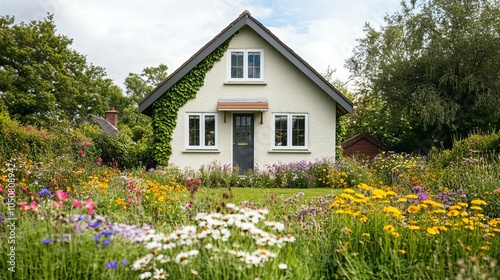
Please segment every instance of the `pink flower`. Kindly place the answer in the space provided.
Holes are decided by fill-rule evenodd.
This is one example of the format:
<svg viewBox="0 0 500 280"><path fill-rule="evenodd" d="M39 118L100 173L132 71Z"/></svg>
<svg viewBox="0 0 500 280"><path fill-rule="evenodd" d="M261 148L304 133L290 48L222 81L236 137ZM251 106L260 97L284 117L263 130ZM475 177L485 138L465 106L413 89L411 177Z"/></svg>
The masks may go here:
<svg viewBox="0 0 500 280"><path fill-rule="evenodd" d="M85 205L88 210L89 215L90 214L94 214L95 212L94 208L95 206L95 205L90 198L85 201Z"/></svg>
<svg viewBox="0 0 500 280"><path fill-rule="evenodd" d="M22 189L23 193L26 193L27 192L27 188L26 187Z"/></svg>
<svg viewBox="0 0 500 280"><path fill-rule="evenodd" d="M66 200L69 194L66 192L61 191L63 190L58 190L55 192L57 197L60 201L62 201Z"/></svg>
<svg viewBox="0 0 500 280"><path fill-rule="evenodd" d="M102 163L102 158L98 157L100 158L97 159L98 163Z"/></svg>
<svg viewBox="0 0 500 280"><path fill-rule="evenodd" d="M57 207L55 208L61 209L62 207L62 203L60 202L53 201L53 204Z"/></svg>
<svg viewBox="0 0 500 280"><path fill-rule="evenodd" d="M23 201L20 205L20 209L24 211L27 211L31 209L31 206L28 205L24 202Z"/></svg>
<svg viewBox="0 0 500 280"><path fill-rule="evenodd" d="M76 208L80 208L82 205L83 204L76 199L73 199L72 202L74 207Z"/></svg>
<svg viewBox="0 0 500 280"><path fill-rule="evenodd" d="M81 157L84 158L85 156L85 154L82 154Z"/></svg>
<svg viewBox="0 0 500 280"><path fill-rule="evenodd" d="M35 211L37 211L38 210L37 203L34 201L33 200L30 204L31 209Z"/></svg>
<svg viewBox="0 0 500 280"><path fill-rule="evenodd" d="M84 154L83 150L80 149L78 152L79 155L83 155Z"/></svg>
<svg viewBox="0 0 500 280"><path fill-rule="evenodd" d="M4 192L3 191L3 188L0 184L0 193Z"/></svg>
<svg viewBox="0 0 500 280"><path fill-rule="evenodd" d="M127 198L128 202L132 202L133 200L134 199L130 196L127 196Z"/></svg>
<svg viewBox="0 0 500 280"><path fill-rule="evenodd" d="M198 185L201 183L201 180L198 178L197 177L195 184Z"/></svg>

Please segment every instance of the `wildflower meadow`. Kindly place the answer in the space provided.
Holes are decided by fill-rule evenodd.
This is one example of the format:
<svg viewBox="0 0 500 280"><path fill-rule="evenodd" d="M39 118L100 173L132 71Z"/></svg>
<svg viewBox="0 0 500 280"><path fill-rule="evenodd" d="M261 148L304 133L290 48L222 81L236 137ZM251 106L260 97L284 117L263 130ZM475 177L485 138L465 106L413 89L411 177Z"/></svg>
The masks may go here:
<svg viewBox="0 0 500 280"><path fill-rule="evenodd" d="M228 165L216 162L208 163L199 170L181 170L174 166L153 169L120 167L118 162L106 161L93 152L95 143L86 140L70 143L71 148L62 153L36 157L17 151L2 156L2 168L0 176L0 234L1 238L0 279L380 279L498 279L500 269L497 263L500 256L500 159L496 152L471 149L462 150L435 151L426 157L416 155L384 153L371 160L345 158L321 159L311 162L277 163L241 176Z"/></svg>

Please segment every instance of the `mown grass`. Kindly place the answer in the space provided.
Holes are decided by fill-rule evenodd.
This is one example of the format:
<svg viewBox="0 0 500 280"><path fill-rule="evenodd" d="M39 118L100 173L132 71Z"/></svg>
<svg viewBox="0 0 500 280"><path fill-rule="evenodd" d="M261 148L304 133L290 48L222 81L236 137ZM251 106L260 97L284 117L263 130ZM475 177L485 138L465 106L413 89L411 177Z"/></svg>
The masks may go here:
<svg viewBox="0 0 500 280"><path fill-rule="evenodd" d="M199 188L199 195L215 198L219 198L221 199L226 198L227 202L239 204L245 201L253 202L256 204L261 205L261 204L277 198L283 199L290 196L303 193L303 198L307 200L319 196L324 196L332 194L339 194L342 189L320 188L288 189L280 188L267 188L265 189L259 188Z"/></svg>

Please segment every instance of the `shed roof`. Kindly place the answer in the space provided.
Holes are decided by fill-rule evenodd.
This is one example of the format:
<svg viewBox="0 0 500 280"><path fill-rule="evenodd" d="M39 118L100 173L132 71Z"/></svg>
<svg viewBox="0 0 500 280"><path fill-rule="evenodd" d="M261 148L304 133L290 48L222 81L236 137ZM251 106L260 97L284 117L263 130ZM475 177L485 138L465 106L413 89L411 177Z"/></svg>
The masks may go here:
<svg viewBox="0 0 500 280"><path fill-rule="evenodd" d="M341 147L344 149L348 148L348 147L353 145L363 139L365 139L372 143L372 144L376 146L381 150L386 151L388 150L388 148L384 143L365 132L356 135L348 139L341 143Z"/></svg>
<svg viewBox="0 0 500 280"><path fill-rule="evenodd" d="M268 29L261 23L251 16L250 12L244 11L241 15L224 29L175 71L167 77L150 93L145 98L139 102L139 111L147 115L152 115L152 104L163 94L175 84L205 58L239 30L246 25L258 34L284 56L332 98L336 101L337 117L348 113L352 113L353 105L345 96L297 54L280 40Z"/></svg>

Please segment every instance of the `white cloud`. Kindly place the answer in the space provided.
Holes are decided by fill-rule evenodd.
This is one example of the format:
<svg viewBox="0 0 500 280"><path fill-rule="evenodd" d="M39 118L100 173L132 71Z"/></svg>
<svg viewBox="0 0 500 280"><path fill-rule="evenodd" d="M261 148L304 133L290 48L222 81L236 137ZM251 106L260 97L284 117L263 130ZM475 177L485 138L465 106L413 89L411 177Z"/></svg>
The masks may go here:
<svg viewBox="0 0 500 280"><path fill-rule="evenodd" d="M382 24L385 13L397 10L399 1L367 0L343 1L315 0L305 1L269 0L186 0L182 1L166 0L133 1L129 0L1 0L0 9L4 14L15 15L18 22L44 18L47 13L54 13L54 20L59 32L74 40L72 47L81 53L86 55L89 62L105 68L108 74L120 87L128 73L139 73L146 67L156 66L162 63L169 66L169 72L173 71L245 10L249 10L253 16L269 28L285 43L321 73L329 66L336 68L339 78L346 80L349 73L343 68L344 62L356 44L355 39L363 36L362 29L364 22L369 21L377 25Z"/></svg>

